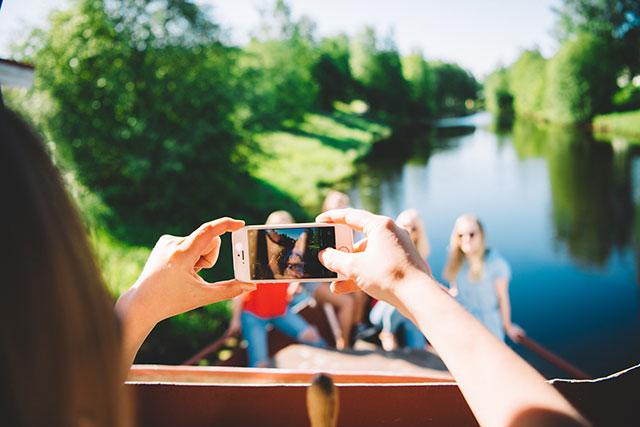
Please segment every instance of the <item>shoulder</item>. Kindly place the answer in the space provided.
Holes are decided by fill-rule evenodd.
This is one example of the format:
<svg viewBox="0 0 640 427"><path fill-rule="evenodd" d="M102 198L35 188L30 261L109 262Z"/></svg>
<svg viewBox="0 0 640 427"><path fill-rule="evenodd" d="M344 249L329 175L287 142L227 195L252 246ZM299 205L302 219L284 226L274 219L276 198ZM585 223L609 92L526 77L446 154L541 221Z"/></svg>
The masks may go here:
<svg viewBox="0 0 640 427"><path fill-rule="evenodd" d="M485 262L488 268L495 274L497 278L501 277L505 277L509 278L511 275L511 270L510 266L508 262L499 252L494 249L489 249L485 257Z"/></svg>

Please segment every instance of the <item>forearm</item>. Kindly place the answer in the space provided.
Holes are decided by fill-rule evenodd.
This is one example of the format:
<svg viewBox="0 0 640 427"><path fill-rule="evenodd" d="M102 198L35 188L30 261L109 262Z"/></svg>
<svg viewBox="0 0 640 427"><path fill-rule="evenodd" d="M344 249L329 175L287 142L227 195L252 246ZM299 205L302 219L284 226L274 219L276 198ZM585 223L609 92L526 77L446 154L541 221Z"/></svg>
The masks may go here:
<svg viewBox="0 0 640 427"><path fill-rule="evenodd" d="M121 296L116 303L115 310L121 322L122 332L122 344L124 360L124 367L127 371L131 366L140 347L148 335L155 326L156 322L143 316L137 315L135 313L141 313L140 307L135 305L140 303L135 298L136 289L132 288Z"/></svg>
<svg viewBox="0 0 640 427"><path fill-rule="evenodd" d="M481 425L492 426L507 426L518 416L529 410L534 409L565 415L587 425L576 410L537 372L494 336L479 322L424 273L408 279L406 286L399 287L403 292L397 295L402 311L406 311L437 350L457 382L465 398Z"/></svg>
<svg viewBox="0 0 640 427"><path fill-rule="evenodd" d="M507 329L511 326L511 309L510 302L508 296L501 296L499 299L499 304L500 312L504 328Z"/></svg>

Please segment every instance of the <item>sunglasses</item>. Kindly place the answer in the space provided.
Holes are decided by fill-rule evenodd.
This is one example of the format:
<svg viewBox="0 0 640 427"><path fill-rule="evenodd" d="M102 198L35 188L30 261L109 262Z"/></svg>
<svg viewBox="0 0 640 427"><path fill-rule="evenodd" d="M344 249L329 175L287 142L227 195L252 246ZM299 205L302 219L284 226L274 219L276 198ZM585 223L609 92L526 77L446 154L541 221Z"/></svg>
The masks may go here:
<svg viewBox="0 0 640 427"><path fill-rule="evenodd" d="M461 239L465 236L469 235L469 238L473 239L477 233L475 232L470 232L466 233L458 233L458 237Z"/></svg>

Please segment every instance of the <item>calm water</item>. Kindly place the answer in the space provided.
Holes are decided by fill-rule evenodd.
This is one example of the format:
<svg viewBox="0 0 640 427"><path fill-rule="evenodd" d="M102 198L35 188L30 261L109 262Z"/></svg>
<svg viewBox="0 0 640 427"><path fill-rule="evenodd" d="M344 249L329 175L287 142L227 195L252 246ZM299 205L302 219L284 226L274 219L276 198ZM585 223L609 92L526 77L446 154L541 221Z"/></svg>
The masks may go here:
<svg viewBox="0 0 640 427"><path fill-rule="evenodd" d="M478 115L459 122L444 123L452 128L404 138L402 154L389 143L362 166L362 170L351 191L354 205L394 217L405 208L416 207L425 221L433 250L429 260L436 275L442 271L446 258L446 248L455 218L465 212L474 212L484 221L489 246L498 250L512 265L513 275L510 289L514 321L525 329L531 337L593 375L605 375L640 362L640 296L638 267L640 258L640 152L619 142L597 142L587 133L565 128L538 128L528 123L516 123L511 131L499 135L489 129L487 115ZM562 375L559 371L525 350L517 348L518 352L549 376Z"/></svg>

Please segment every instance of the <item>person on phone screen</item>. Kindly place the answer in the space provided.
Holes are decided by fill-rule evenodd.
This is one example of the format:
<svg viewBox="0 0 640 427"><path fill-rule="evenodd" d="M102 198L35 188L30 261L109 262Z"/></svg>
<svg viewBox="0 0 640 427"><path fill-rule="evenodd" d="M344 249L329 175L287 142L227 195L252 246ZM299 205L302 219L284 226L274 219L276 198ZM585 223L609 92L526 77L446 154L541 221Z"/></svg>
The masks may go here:
<svg viewBox="0 0 640 427"><path fill-rule="evenodd" d="M444 273L444 278L450 283L450 293L457 298L460 303L495 335L501 340L505 340L505 332L515 343L526 333L521 328L511 322L511 308L508 288L511 277L511 270L509 264L496 250L487 248L483 226L476 216L469 214L461 215L456 221L450 239L449 254Z"/></svg>
<svg viewBox="0 0 640 427"><path fill-rule="evenodd" d="M288 305L290 299L289 283L259 283L255 291L234 299L232 319L227 334L241 333L247 342L247 350L250 367L267 367L269 363L267 326L271 325L287 335L301 342L316 346L326 346L315 328L307 323L300 315L293 312ZM259 236L264 242L258 242L258 248L265 242L269 269L273 275L269 279L299 278L303 274L297 269L304 256L308 231L303 231L296 240L286 236L286 232L275 228L267 231ZM269 215L265 224L290 224L295 221L287 211L275 211Z"/></svg>
<svg viewBox="0 0 640 427"><path fill-rule="evenodd" d="M254 291L256 286L231 279L208 284L198 273L217 264L222 234L241 229L245 222L226 217L208 221L186 236L162 236L153 248L138 279L113 305L97 265L83 224L41 139L17 115L0 106L0 195L10 202L3 205L3 243L0 247L0 275L2 282L0 336L2 352L0 367L0 411L4 425L37 426L134 426L132 397L123 383L135 355L150 331L162 320L199 307ZM588 422L539 374L505 345L490 334L433 280L426 265L406 236L389 218L353 210L327 213L319 221L345 223L367 235L368 244L357 246L353 255L327 249L319 255L324 266L351 279L331 285L339 293L361 290L392 304L416 323L445 361L480 425L589 426Z"/></svg>
<svg viewBox="0 0 640 427"><path fill-rule="evenodd" d="M373 325L381 329L379 336L382 345L385 350L390 351L396 349L397 345L397 334L402 333L403 348L414 349L424 349L426 345L426 340L424 336L416 326L409 319L404 316L392 305L384 301L376 301L369 315L370 320ZM412 241L421 257L426 260L430 253L430 245L428 240L423 222L415 209L407 209L400 213L395 221L397 225L408 232Z"/></svg>

